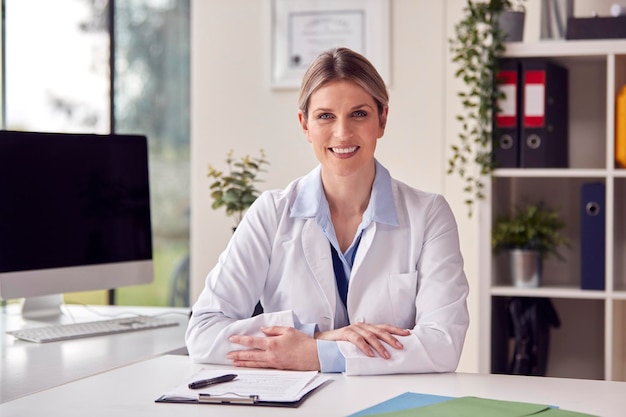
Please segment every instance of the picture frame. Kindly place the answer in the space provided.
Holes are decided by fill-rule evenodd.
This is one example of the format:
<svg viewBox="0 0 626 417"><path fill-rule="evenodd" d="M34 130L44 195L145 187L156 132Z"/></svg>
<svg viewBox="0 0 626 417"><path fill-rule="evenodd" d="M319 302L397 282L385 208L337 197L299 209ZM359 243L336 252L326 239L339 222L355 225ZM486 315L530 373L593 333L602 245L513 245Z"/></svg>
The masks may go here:
<svg viewBox="0 0 626 417"><path fill-rule="evenodd" d="M390 81L389 49L390 11L389 0L272 0L272 57L271 86L276 89L297 89L306 70L315 57L325 50L335 47L344 46L362 54L372 62L388 85Z"/></svg>

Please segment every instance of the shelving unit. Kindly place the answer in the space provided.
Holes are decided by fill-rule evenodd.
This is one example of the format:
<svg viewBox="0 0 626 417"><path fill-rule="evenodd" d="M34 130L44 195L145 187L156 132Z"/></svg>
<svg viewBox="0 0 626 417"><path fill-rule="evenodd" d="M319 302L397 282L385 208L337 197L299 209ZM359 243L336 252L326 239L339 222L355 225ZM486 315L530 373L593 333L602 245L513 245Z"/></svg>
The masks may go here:
<svg viewBox="0 0 626 417"><path fill-rule="evenodd" d="M547 376L555 376L626 381L626 258L626 169L614 166L615 97L620 87L626 84L626 40L588 41L544 41L532 44L508 43L505 56L522 58L539 57L549 58L569 69L569 169L498 169L488 183L487 196L480 209L480 274L490 279L481 279L481 329L487 329L481 337L481 372L506 372L509 341L503 329L506 320L504 308L508 297L546 297L551 299L560 318L561 326L552 330ZM571 248L559 250L565 261L550 257L544 262L543 283L539 288L517 288L511 286L506 259L492 254L490 242L492 220L496 216L510 211L513 207L527 201L543 201L560 212L567 225L564 233L571 241ZM580 290L580 186L587 182L603 182L606 188L606 218L605 291Z"/></svg>

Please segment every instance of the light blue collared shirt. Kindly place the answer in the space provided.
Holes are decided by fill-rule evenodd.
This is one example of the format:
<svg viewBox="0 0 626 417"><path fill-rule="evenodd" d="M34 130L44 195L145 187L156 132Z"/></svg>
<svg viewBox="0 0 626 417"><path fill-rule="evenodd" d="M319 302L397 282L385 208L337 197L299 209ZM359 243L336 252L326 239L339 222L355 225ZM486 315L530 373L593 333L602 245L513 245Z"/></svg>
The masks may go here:
<svg viewBox="0 0 626 417"><path fill-rule="evenodd" d="M344 253L340 250L321 179L321 166L317 167L304 178L289 215L294 218L315 218L316 222L337 252L342 262L347 280L349 281L354 259L362 232L373 222L382 223L395 226L399 225L396 208L393 196L391 177L388 170L375 160L375 175L370 200L351 244ZM322 372L345 372L345 359L341 353L335 341L317 340L318 350L318 355ZM300 324L298 329L312 336L316 329L316 323ZM340 303L339 307L345 311L347 307Z"/></svg>

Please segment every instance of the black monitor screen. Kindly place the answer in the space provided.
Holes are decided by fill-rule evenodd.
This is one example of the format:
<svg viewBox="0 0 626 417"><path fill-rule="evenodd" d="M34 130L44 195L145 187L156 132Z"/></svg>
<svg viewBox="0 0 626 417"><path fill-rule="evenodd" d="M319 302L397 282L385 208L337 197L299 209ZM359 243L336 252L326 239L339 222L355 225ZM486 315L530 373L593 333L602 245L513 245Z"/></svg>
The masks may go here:
<svg viewBox="0 0 626 417"><path fill-rule="evenodd" d="M146 137L136 135L97 135L19 132L0 131L0 272L8 272L111 263L152 259L152 251L147 146Z"/></svg>

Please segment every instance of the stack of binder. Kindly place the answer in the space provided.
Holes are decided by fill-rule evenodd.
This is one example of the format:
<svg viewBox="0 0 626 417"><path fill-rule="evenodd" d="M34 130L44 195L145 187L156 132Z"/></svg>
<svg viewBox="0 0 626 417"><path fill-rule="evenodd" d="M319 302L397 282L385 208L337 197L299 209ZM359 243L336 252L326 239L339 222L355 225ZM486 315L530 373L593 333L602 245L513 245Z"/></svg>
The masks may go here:
<svg viewBox="0 0 626 417"><path fill-rule="evenodd" d="M563 168L568 166L568 70L550 60L537 58L507 59L501 61L499 71L497 75L498 87L504 95L504 99L498 100L494 115L492 156L495 168Z"/></svg>

